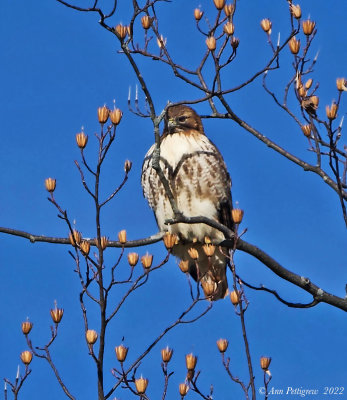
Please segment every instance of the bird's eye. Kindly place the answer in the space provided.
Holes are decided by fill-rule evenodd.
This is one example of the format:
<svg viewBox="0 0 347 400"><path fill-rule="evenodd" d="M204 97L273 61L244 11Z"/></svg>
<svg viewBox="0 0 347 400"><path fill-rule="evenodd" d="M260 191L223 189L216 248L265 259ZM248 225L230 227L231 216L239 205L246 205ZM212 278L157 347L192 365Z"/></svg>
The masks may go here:
<svg viewBox="0 0 347 400"><path fill-rule="evenodd" d="M178 119L179 122L185 122L187 118L186 116L180 116Z"/></svg>

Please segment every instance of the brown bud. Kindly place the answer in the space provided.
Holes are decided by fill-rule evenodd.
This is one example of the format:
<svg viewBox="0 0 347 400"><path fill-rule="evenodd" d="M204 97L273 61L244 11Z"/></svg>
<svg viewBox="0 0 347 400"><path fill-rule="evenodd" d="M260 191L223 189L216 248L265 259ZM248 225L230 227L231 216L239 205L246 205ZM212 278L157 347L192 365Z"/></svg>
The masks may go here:
<svg viewBox="0 0 347 400"><path fill-rule="evenodd" d="M98 335L96 331L88 329L86 332L86 339L88 344L93 345L97 341Z"/></svg>
<svg viewBox="0 0 347 400"><path fill-rule="evenodd" d="M152 22L151 18L147 15L144 15L141 19L141 23L144 29L146 30L150 28Z"/></svg>
<svg viewBox="0 0 347 400"><path fill-rule="evenodd" d="M127 173L129 173L132 167L132 162L130 160L126 160L124 164L124 171Z"/></svg>
<svg viewBox="0 0 347 400"><path fill-rule="evenodd" d="M132 267L136 266L137 262L138 262L139 256L137 253L133 252L134 253L129 253L128 256L127 255L129 265Z"/></svg>
<svg viewBox="0 0 347 400"><path fill-rule="evenodd" d="M316 109L318 108L319 102L319 97L317 96L311 96L310 99L311 102L315 108Z"/></svg>
<svg viewBox="0 0 347 400"><path fill-rule="evenodd" d="M113 110L109 112L109 116L111 121L113 124L114 125L118 125L120 122L122 118L123 113L120 109L116 108L113 109Z"/></svg>
<svg viewBox="0 0 347 400"><path fill-rule="evenodd" d="M25 335L29 334L33 326L33 322L32 324L31 322L27 320L28 321L22 322L21 328L24 335Z"/></svg>
<svg viewBox="0 0 347 400"><path fill-rule="evenodd" d="M334 120L336 118L337 114L338 107L336 103L334 101L329 108L328 104L326 107L326 114L328 119L330 120Z"/></svg>
<svg viewBox="0 0 347 400"><path fill-rule="evenodd" d="M56 179L51 178L47 178L46 180L45 178L45 187L48 192L53 193L56 187Z"/></svg>
<svg viewBox="0 0 347 400"><path fill-rule="evenodd" d="M188 370L186 376L186 381L192 381L194 377L195 373L195 372L194 368L193 370Z"/></svg>
<svg viewBox="0 0 347 400"><path fill-rule="evenodd" d="M291 3L290 10L291 12L294 17L294 18L299 19L300 19L302 14L301 12L301 8L299 4L296 5L292 4Z"/></svg>
<svg viewBox="0 0 347 400"><path fill-rule="evenodd" d="M226 4L224 7L224 12L227 17L230 17L234 12L234 8L233 4Z"/></svg>
<svg viewBox="0 0 347 400"><path fill-rule="evenodd" d="M242 209L233 209L232 212L232 218L236 225L241 223L243 218L244 212Z"/></svg>
<svg viewBox="0 0 347 400"><path fill-rule="evenodd" d="M308 19L308 20L303 21L302 24L304 34L308 36L311 35L315 27L315 22Z"/></svg>
<svg viewBox="0 0 347 400"><path fill-rule="evenodd" d="M120 39L123 40L126 36L128 32L127 26L123 26L122 24L118 24L115 28L116 31Z"/></svg>
<svg viewBox="0 0 347 400"><path fill-rule="evenodd" d="M50 314L53 321L53 322L57 324L60 323L61 320L63 316L64 310L65 309L57 308L57 306L55 303L55 308L50 310Z"/></svg>
<svg viewBox="0 0 347 400"><path fill-rule="evenodd" d="M228 36L229 36L233 35L234 31L235 28L233 23L232 22L228 22L224 25L223 30Z"/></svg>
<svg viewBox="0 0 347 400"><path fill-rule="evenodd" d="M164 236L163 239L165 247L169 250L171 250L176 243L177 241L177 235L167 232Z"/></svg>
<svg viewBox="0 0 347 400"><path fill-rule="evenodd" d="M271 34L272 22L268 19L265 19L261 20L260 24L265 33Z"/></svg>
<svg viewBox="0 0 347 400"><path fill-rule="evenodd" d="M235 306L239 304L240 298L240 292L234 291L233 290L230 294L230 299L233 305L235 305Z"/></svg>
<svg viewBox="0 0 347 400"><path fill-rule="evenodd" d="M189 250L188 248L188 253L190 257L194 260L197 260L199 256L198 251L194 248L190 248Z"/></svg>
<svg viewBox="0 0 347 400"><path fill-rule="evenodd" d="M127 356L128 350L128 348L122 345L118 345L120 346L115 347L115 351L117 359L120 362L124 362Z"/></svg>
<svg viewBox="0 0 347 400"><path fill-rule="evenodd" d="M70 231L69 235L69 239L72 246L79 245L81 243L81 239L82 239L81 233L74 229L73 228L72 234Z"/></svg>
<svg viewBox="0 0 347 400"><path fill-rule="evenodd" d="M107 122L109 115L109 109L105 106L101 107L99 107L97 111L98 116L98 120L100 124L103 124Z"/></svg>
<svg viewBox="0 0 347 400"><path fill-rule="evenodd" d="M149 269L151 267L153 260L153 255L150 254L149 255L147 251L146 255L142 256L141 258L141 262L143 266L145 269Z"/></svg>
<svg viewBox="0 0 347 400"><path fill-rule="evenodd" d="M183 397L187 394L189 390L189 386L185 383L181 383L180 385L179 383L179 392L182 397Z"/></svg>
<svg viewBox="0 0 347 400"><path fill-rule="evenodd" d="M159 48L161 49L165 47L166 45L167 39L162 36L164 35L160 35L160 38L157 38L157 43Z"/></svg>
<svg viewBox="0 0 347 400"><path fill-rule="evenodd" d="M187 273L189 270L189 261L187 260L181 260L179 263L179 267L183 273Z"/></svg>
<svg viewBox="0 0 347 400"><path fill-rule="evenodd" d="M291 38L289 42L289 47L291 52L296 55L299 52L300 48L300 40L297 40L295 36Z"/></svg>
<svg viewBox="0 0 347 400"><path fill-rule="evenodd" d="M271 362L271 358L269 357L264 357L264 356L260 358L260 364L261 368L265 371L268 370L269 366Z"/></svg>
<svg viewBox="0 0 347 400"><path fill-rule="evenodd" d="M82 241L80 244L80 248L83 253L83 254L87 256L89 254L90 250L90 243L87 241Z"/></svg>
<svg viewBox="0 0 347 400"><path fill-rule="evenodd" d="M311 125L309 124L307 125L302 125L301 128L303 132L303 133L306 137L310 137L311 135Z"/></svg>
<svg viewBox="0 0 347 400"><path fill-rule="evenodd" d="M197 357L190 353L185 356L186 362L186 366L188 370L194 370L196 366L197 362Z"/></svg>
<svg viewBox="0 0 347 400"><path fill-rule="evenodd" d="M210 51L214 51L216 48L216 40L214 36L209 36L206 40L206 44L208 48Z"/></svg>
<svg viewBox="0 0 347 400"><path fill-rule="evenodd" d="M305 84L305 89L307 89L307 90L311 88L313 81L311 78L307 80Z"/></svg>
<svg viewBox="0 0 347 400"><path fill-rule="evenodd" d="M227 339L221 339L223 338L219 339L216 343L217 343L217 346L220 352L223 353L227 350L228 344L229 344Z"/></svg>
<svg viewBox="0 0 347 400"><path fill-rule="evenodd" d="M301 85L298 90L299 96L303 98L304 96L305 98L307 94L307 90Z"/></svg>
<svg viewBox="0 0 347 400"><path fill-rule="evenodd" d="M83 132L81 132L76 134L76 140L77 144L80 149L84 149L86 147L88 140L88 136Z"/></svg>
<svg viewBox="0 0 347 400"><path fill-rule="evenodd" d="M196 20L197 21L198 21L202 18L203 14L203 13L204 12L199 9L197 7L194 11L194 16Z"/></svg>
<svg viewBox="0 0 347 400"><path fill-rule="evenodd" d="M30 351L26 350L27 351L23 351L20 355L21 360L26 366L30 364L32 360L33 356L33 355Z"/></svg>
<svg viewBox="0 0 347 400"><path fill-rule="evenodd" d="M135 383L136 389L138 394L144 394L147 388L148 384L148 379L146 379L141 376L141 378L135 379Z"/></svg>
<svg viewBox="0 0 347 400"><path fill-rule="evenodd" d="M346 83L346 79L344 78L338 78L336 81L336 85L338 90L341 91L347 91Z"/></svg>
<svg viewBox="0 0 347 400"><path fill-rule="evenodd" d="M173 349L170 349L167 345L167 347L161 350L161 353L162 359L164 363L168 363L171 359L173 354Z"/></svg>
<svg viewBox="0 0 347 400"><path fill-rule="evenodd" d="M211 244L207 244L203 245L203 250L206 255L206 256L211 257L212 257L215 251L215 246Z"/></svg>
<svg viewBox="0 0 347 400"><path fill-rule="evenodd" d="M102 250L105 250L107 248L108 242L108 238L106 236L102 236L100 239L100 246Z"/></svg>
<svg viewBox="0 0 347 400"><path fill-rule="evenodd" d="M204 239L205 244L211 244L212 243L210 238L207 236L205 236Z"/></svg>
<svg viewBox="0 0 347 400"><path fill-rule="evenodd" d="M202 280L201 283L201 285L203 289L205 296L208 297L212 296L215 292L216 290L217 284L211 280Z"/></svg>
<svg viewBox="0 0 347 400"><path fill-rule="evenodd" d="M223 9L225 4L225 0L213 0L216 8L219 10L222 10Z"/></svg>
<svg viewBox="0 0 347 400"><path fill-rule="evenodd" d="M125 244L127 240L126 234L126 230L121 230L118 234L118 238L120 243L123 244Z"/></svg>
<svg viewBox="0 0 347 400"><path fill-rule="evenodd" d="M233 49L236 50L238 48L240 41L238 38L234 37L233 37L230 42Z"/></svg>

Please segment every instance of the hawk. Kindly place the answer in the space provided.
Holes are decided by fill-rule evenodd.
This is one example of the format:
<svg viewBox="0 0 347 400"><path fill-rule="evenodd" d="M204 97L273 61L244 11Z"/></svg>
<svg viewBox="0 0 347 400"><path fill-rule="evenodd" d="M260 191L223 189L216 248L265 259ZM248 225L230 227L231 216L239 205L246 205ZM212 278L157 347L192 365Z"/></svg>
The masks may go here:
<svg viewBox="0 0 347 400"><path fill-rule="evenodd" d="M213 143L206 137L200 117L192 108L184 105L174 105L167 109L164 128L160 141L160 166L168 182L178 209L187 217L195 217L202 216L217 221L231 229L233 225L231 214L232 206L231 191L231 180L222 156ZM152 165L153 155L157 144L153 144L146 155L143 164L141 181L144 195L154 212L158 226L161 231L168 231L178 236L179 240L171 252L180 259L189 262L189 272L194 279L200 281L204 290L206 282L213 283L214 292L211 300L216 300L225 297L228 287L226 276L227 249L216 248L212 257L208 257L203 250L206 238L219 243L225 239L224 234L216 229L202 223L196 224L179 223L168 226L165 221L174 217L170 203L161 180ZM198 252L198 260L194 261L187 251L194 247Z"/></svg>

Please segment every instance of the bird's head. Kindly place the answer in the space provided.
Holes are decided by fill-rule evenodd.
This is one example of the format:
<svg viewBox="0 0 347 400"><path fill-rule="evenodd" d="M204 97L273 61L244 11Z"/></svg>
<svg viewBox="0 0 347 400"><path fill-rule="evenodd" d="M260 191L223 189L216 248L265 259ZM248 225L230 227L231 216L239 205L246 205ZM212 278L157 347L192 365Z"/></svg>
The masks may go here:
<svg viewBox="0 0 347 400"><path fill-rule="evenodd" d="M165 124L164 133L172 134L175 133L182 133L189 134L196 133L204 134L203 126L200 118L198 114L191 108L187 106L183 105L176 105L168 108L165 119Z"/></svg>

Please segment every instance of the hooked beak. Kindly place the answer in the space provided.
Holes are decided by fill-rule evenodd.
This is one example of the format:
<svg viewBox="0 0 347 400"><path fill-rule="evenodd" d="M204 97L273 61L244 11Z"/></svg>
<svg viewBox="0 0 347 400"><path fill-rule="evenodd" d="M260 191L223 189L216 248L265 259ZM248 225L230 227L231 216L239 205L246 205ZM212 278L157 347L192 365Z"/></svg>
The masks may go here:
<svg viewBox="0 0 347 400"><path fill-rule="evenodd" d="M169 120L168 118L167 124L169 132L171 132L176 128L177 124L175 119L174 118L170 118Z"/></svg>

